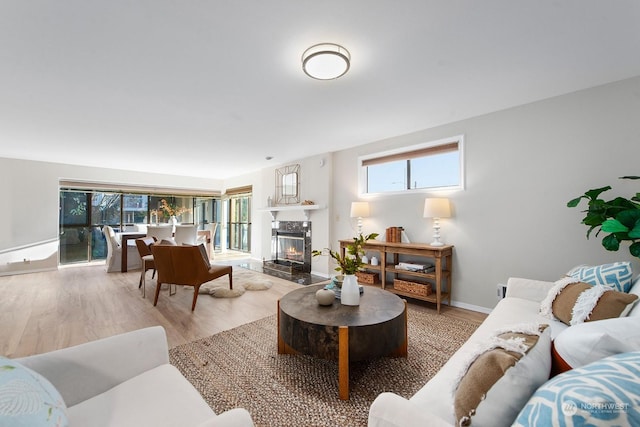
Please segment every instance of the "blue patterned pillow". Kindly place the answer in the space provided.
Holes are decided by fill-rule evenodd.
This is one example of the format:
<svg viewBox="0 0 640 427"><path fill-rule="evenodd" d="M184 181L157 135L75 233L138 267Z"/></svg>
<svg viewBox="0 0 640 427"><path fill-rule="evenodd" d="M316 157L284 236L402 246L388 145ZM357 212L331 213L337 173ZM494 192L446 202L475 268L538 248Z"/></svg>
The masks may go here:
<svg viewBox="0 0 640 427"><path fill-rule="evenodd" d="M61 427L68 426L68 420L66 412L66 406L60 394L49 381L34 371L10 359L0 356L0 426L22 426L29 427L52 426Z"/></svg>
<svg viewBox="0 0 640 427"><path fill-rule="evenodd" d="M555 425L578 426L594 425L601 426L640 426L640 352L629 352L608 357L579 368L558 375L541 386L522 409L513 425L530 427Z"/></svg>
<svg viewBox="0 0 640 427"><path fill-rule="evenodd" d="M578 266L567 273L567 276L571 277L592 285L599 285L611 287L620 292L629 292L632 285L633 274L630 262L617 262L615 263L607 264L596 266Z"/></svg>

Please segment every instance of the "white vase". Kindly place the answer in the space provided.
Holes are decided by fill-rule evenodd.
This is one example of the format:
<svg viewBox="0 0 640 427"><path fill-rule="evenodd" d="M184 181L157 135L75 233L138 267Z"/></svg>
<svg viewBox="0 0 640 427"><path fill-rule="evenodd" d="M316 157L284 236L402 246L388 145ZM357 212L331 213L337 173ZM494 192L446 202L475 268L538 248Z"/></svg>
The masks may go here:
<svg viewBox="0 0 640 427"><path fill-rule="evenodd" d="M360 296L358 283L355 275L344 275L344 279L341 290L341 304L351 306L358 306L360 301Z"/></svg>

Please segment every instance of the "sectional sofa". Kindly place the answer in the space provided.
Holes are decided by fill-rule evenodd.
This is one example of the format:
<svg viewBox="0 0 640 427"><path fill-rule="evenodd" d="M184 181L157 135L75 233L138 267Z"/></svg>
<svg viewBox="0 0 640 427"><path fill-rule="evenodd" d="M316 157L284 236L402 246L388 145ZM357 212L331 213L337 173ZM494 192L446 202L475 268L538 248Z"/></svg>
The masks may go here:
<svg viewBox="0 0 640 427"><path fill-rule="evenodd" d="M433 378L408 400L391 392L379 395L370 407L368 427L447 426L461 425L484 426L521 425L525 426L576 425L640 425L640 307L636 304L640 289L640 276L633 281L630 275L625 289L604 292L600 298L622 297L610 319L571 323L571 309L567 324L554 315L562 317L560 304L562 295L581 285L580 279L566 278L553 282L514 278L508 279L506 295L474 333ZM535 345L527 347L522 336L516 336L518 330L527 332L536 339ZM516 359L508 366L498 366L501 358ZM480 384L491 375L495 376L493 384ZM615 381L605 378L612 372L616 372ZM620 376L617 370L621 364L626 367ZM560 293L561 282L570 282ZM552 369L554 374L566 372L550 379ZM492 375L492 367L502 372ZM474 371L474 363L483 363ZM615 408L610 411L603 404ZM598 419L606 415L606 422ZM598 304L592 311L600 310Z"/></svg>

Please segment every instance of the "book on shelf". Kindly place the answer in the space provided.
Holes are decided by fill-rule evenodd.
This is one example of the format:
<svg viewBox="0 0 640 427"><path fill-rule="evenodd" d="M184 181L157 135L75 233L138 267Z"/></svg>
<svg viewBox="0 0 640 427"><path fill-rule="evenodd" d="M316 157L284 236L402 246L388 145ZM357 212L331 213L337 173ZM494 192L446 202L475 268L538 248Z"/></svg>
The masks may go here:
<svg viewBox="0 0 640 427"><path fill-rule="evenodd" d="M411 263L401 262L395 266L395 269L400 270L404 270L414 272L418 272L427 273L435 271L435 266L430 264L417 264Z"/></svg>

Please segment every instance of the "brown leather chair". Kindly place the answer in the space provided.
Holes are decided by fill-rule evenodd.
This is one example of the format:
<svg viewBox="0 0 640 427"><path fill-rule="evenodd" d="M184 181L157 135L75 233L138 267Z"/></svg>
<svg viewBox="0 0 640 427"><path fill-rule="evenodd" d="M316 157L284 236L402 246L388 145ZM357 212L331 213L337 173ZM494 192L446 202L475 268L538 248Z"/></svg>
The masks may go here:
<svg viewBox="0 0 640 427"><path fill-rule="evenodd" d="M192 305L192 312L195 308L200 286L205 283L225 275L229 274L229 283L230 289L233 289L232 284L232 266L211 266L205 249L203 245L195 246L182 246L156 245L151 246L155 264L158 274L154 303L154 306L156 306L162 283L190 286L194 286L194 293Z"/></svg>
<svg viewBox="0 0 640 427"><path fill-rule="evenodd" d="M156 269L153 255L150 248L156 241L156 237L143 237L135 240L136 245L137 249L142 261L142 268L141 275L139 283L139 288L142 287L142 296L145 297L146 279L146 271L153 269L152 280L155 275Z"/></svg>

